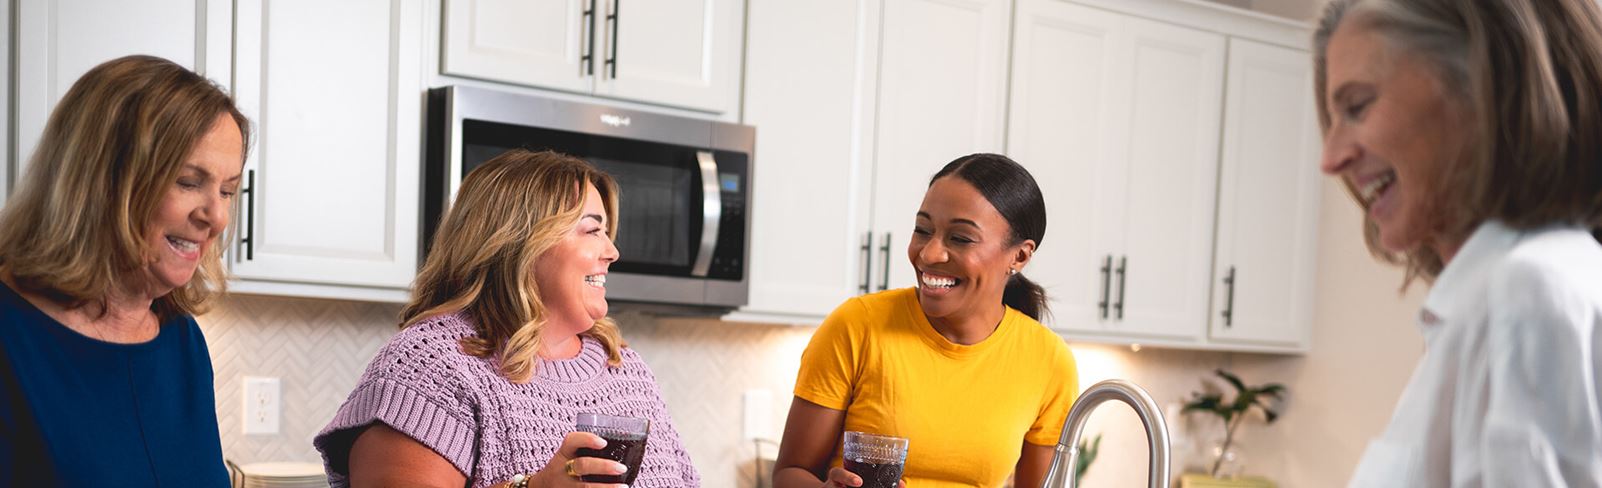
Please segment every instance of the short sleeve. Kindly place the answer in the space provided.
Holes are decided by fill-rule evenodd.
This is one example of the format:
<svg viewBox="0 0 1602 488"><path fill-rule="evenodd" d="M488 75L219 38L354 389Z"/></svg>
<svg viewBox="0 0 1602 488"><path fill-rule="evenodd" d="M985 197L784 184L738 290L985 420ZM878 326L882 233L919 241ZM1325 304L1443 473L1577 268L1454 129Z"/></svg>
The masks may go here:
<svg viewBox="0 0 1602 488"><path fill-rule="evenodd" d="M357 437L374 422L380 422L418 441L451 463L466 476L471 476L478 429L474 414L476 407L465 381L449 359L461 355L455 350L455 340L449 337L408 334L408 329L379 351L351 394L325 429L314 438L314 446L322 452L330 480L336 486L346 485L350 450ZM442 346L439 341L451 343Z"/></svg>
<svg viewBox="0 0 1602 488"><path fill-rule="evenodd" d="M1485 467L1485 485L1494 487L1533 486L1602 486L1602 422L1598 409L1599 398L1597 343L1599 297L1587 295L1582 289L1561 279L1566 274L1535 263L1514 262L1493 278L1490 333L1487 339L1489 383L1484 433L1479 450Z"/></svg>
<svg viewBox="0 0 1602 488"><path fill-rule="evenodd" d="M1066 417L1079 393L1077 368L1072 352L1060 338L1056 338L1049 371L1057 372L1047 380L1048 389L1042 397L1040 412L1025 436L1025 441L1034 445L1051 446L1058 443Z"/></svg>
<svg viewBox="0 0 1602 488"><path fill-rule="evenodd" d="M859 329L852 324L861 321L866 311L859 298L852 298L833 311L815 332L803 353L796 383L795 394L798 398L835 410L843 410L849 405L855 384L859 376L860 340L854 336Z"/></svg>

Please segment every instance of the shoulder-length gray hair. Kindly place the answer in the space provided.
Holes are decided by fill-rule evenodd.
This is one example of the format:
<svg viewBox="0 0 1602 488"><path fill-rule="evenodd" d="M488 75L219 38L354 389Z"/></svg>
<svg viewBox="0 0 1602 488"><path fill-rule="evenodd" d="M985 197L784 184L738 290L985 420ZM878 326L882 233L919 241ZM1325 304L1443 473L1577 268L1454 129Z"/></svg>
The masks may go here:
<svg viewBox="0 0 1602 488"><path fill-rule="evenodd" d="M1451 242L1466 239L1481 222L1494 219L1516 228L1533 228L1558 222L1602 229L1602 91L1602 13L1594 0L1332 0L1326 7L1314 35L1315 87L1320 122L1327 131L1330 121L1327 93L1327 51L1332 35L1347 21L1378 35L1389 48L1430 64L1451 97L1473 117L1468 158L1442 176L1431 199L1439 203L1434 240ZM1365 233L1371 253L1384 260L1406 266L1408 279L1433 280L1445 266L1441 256L1427 245L1395 254L1378 246L1376 224L1365 218Z"/></svg>

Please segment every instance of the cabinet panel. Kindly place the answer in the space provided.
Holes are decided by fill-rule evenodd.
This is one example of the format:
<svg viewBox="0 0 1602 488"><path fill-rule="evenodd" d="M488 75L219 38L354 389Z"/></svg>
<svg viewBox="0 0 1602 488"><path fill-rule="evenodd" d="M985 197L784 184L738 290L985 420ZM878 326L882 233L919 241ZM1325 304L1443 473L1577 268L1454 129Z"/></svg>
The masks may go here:
<svg viewBox="0 0 1602 488"><path fill-rule="evenodd" d="M589 19L584 14L597 0L446 0L445 5L442 70L448 74L543 86L568 91L588 91L593 80L581 58L590 38Z"/></svg>
<svg viewBox="0 0 1602 488"><path fill-rule="evenodd" d="M1125 166L1128 173L1124 223L1125 273L1117 301L1125 310L1119 329L1128 333L1200 339L1207 310L1211 265L1225 40L1219 35L1128 17L1132 94Z"/></svg>
<svg viewBox="0 0 1602 488"><path fill-rule="evenodd" d="M857 18L862 3L855 0L752 0L748 6L749 35L743 122L758 127L755 141L760 153L753 176L754 202L751 239L750 300L746 312L789 314L816 320L857 292L863 273L859 241L866 224L863 196L867 189L853 156L855 79L841 74L854 72L859 61L856 36L813 36L817 32L853 32L858 29Z"/></svg>
<svg viewBox="0 0 1602 488"><path fill-rule="evenodd" d="M650 0L646 1L600 0L605 3L608 16L617 15L614 20L598 28L605 38L596 44L602 47L598 93L623 98L710 110L720 112L732 109L736 97L728 96L738 91L738 79L743 31L743 2L731 0Z"/></svg>
<svg viewBox="0 0 1602 488"><path fill-rule="evenodd" d="M1315 278L1320 182L1317 162L1321 143L1317 128L1310 69L1305 52L1233 38L1230 43L1219 210L1218 239L1211 332L1213 339L1304 347L1312 318L1313 290Z"/></svg>
<svg viewBox="0 0 1602 488"><path fill-rule="evenodd" d="M208 53L208 38L229 31L226 14L231 10L227 0L152 0L137 2L82 0L21 0L13 4L17 9L14 35L16 52L16 156L20 162L30 158L54 106L80 76L98 64L129 54L147 54L165 58L226 84L229 69L227 58ZM225 44L210 49L228 51ZM22 173L24 164L19 163L16 174ZM214 67L207 66L208 61L219 65Z"/></svg>
<svg viewBox="0 0 1602 488"><path fill-rule="evenodd" d="M405 288L414 274L417 252L420 131L423 90L420 66L421 0L324 2L251 0L239 2L237 94L242 108L258 123L258 140L247 168L254 173L253 218L241 234L248 239L232 258L236 275L248 279Z"/></svg>
<svg viewBox="0 0 1602 488"><path fill-rule="evenodd" d="M10 143L14 138L12 130L14 126L12 114L12 101L10 96L0 96L0 114L9 114L0 118L0 209L4 209L15 180L15 172L19 165L16 161L21 159L10 152ZM4 63L4 72L0 79L0 93L10 94L16 69L13 63ZM11 25L14 2L7 2L0 6L0 25ZM0 52L11 52L12 44L12 36L0 36Z"/></svg>
<svg viewBox="0 0 1602 488"><path fill-rule="evenodd" d="M1118 233L1123 177L1120 165L1107 164L1123 146L1108 143L1119 139L1119 125L1107 121L1118 116L1123 88L1119 80L1121 59L1116 56L1121 18L1115 14L1052 0L1024 0L1019 2L1014 37L1008 144L1008 154L1030 170L1044 194L1049 221L1045 238L1024 274L1046 288L1052 313L1046 325L1063 330L1099 331L1105 328L1101 305L1111 284L1101 270L1112 251L1120 246L1112 237Z"/></svg>
<svg viewBox="0 0 1602 488"><path fill-rule="evenodd" d="M929 178L943 165L956 157L976 152L994 152L1002 150L1004 118L1009 2L1000 0L887 0L884 5L880 46L872 224L880 233L875 236L875 263L888 253L888 284L879 276L872 277L881 289L912 286L916 279L905 250ZM887 253L878 252L886 233L890 238Z"/></svg>

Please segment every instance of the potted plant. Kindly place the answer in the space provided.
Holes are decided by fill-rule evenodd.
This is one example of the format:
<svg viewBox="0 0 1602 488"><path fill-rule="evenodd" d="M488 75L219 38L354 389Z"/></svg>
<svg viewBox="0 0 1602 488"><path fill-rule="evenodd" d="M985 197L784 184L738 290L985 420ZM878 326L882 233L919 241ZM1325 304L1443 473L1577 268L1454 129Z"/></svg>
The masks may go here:
<svg viewBox="0 0 1602 488"><path fill-rule="evenodd" d="M1206 412L1219 416L1225 425L1225 436L1221 447L1216 454L1208 474L1213 478L1218 478L1226 455L1230 450L1237 430L1254 406L1263 413L1267 423L1272 423L1279 417L1278 404L1286 390L1282 384L1273 383L1248 387L1239 377L1222 369L1216 369L1215 373L1235 389L1234 399L1226 400L1222 392L1208 393L1196 392L1183 409L1183 413L1198 412Z"/></svg>

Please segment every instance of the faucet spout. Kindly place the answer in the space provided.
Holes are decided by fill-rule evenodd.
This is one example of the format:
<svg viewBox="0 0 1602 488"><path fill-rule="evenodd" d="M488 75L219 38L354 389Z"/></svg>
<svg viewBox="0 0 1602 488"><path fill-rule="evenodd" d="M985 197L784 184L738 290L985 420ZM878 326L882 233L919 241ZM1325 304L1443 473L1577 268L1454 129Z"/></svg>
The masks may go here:
<svg viewBox="0 0 1602 488"><path fill-rule="evenodd" d="M1129 381L1114 379L1097 383L1081 394L1071 409L1065 422L1056 450L1053 462L1048 471L1042 488L1062 487L1075 488L1074 473L1080 453L1076 447L1090 413L1101 404L1109 400L1123 401L1134 409L1145 427L1150 448L1149 481L1150 488L1158 488L1167 486L1170 474L1169 461L1171 450L1167 425L1158 405L1144 389Z"/></svg>

